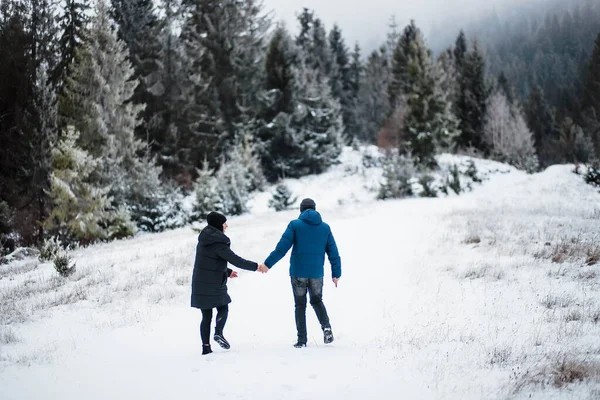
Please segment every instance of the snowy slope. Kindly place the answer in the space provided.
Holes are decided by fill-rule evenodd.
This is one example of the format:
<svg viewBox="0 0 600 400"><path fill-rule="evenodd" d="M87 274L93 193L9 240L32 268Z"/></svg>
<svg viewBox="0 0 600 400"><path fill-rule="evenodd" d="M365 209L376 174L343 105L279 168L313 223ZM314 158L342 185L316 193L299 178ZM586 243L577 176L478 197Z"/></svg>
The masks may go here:
<svg viewBox="0 0 600 400"><path fill-rule="evenodd" d="M266 275L244 272L229 284L232 301L226 333L233 349L201 357L198 328L200 313L189 307L189 288L196 236L190 228L97 246L76 252L78 272L66 282L54 279L51 265L35 266L30 260L12 264L0 276L0 399L188 399L354 399L375 398L424 399L490 399L521 398L592 399L600 393L600 376L593 373L595 364L599 365L600 299L595 266L586 266L583 254L599 241L600 196L571 172L569 166L557 166L532 177L496 163L478 162L479 170L502 170L472 192L458 197L378 202L370 189L380 177L378 169L367 169L354 175L345 172L359 164L349 151L343 164L320 176L287 182L297 195L315 197L325 220L331 224L342 255L343 277L337 290L328 279L323 293L337 340L325 347L313 312L309 308L309 348L298 350L291 346L295 339L294 306L285 259ZM262 261L274 246L290 219L297 217L297 210L274 214L266 209L269 193L256 197L252 215L229 219L233 250L247 258ZM589 365L585 381L560 388L553 383L560 360ZM552 249L578 241L577 247L562 264L551 261Z"/></svg>

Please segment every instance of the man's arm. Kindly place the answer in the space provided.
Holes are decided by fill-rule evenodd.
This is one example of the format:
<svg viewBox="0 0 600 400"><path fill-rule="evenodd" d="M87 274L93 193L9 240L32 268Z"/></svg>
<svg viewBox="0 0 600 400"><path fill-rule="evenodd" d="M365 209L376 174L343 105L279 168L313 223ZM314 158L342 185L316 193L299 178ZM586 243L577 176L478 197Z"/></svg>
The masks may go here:
<svg viewBox="0 0 600 400"><path fill-rule="evenodd" d="M263 263L270 269L285 256L292 246L294 242L295 235L292 223L290 223L282 236L275 249Z"/></svg>
<svg viewBox="0 0 600 400"><path fill-rule="evenodd" d="M332 278L337 279L341 278L341 260L337 246L333 235L330 230L328 238L326 247L326 251L332 270Z"/></svg>

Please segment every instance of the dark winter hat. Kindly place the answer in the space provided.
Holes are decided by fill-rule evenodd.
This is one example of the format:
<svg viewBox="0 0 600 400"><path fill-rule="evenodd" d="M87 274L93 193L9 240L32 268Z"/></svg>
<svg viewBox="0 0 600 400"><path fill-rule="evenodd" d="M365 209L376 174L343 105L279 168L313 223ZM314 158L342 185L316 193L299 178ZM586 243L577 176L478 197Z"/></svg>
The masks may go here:
<svg viewBox="0 0 600 400"><path fill-rule="evenodd" d="M302 200L300 207L300 211L303 212L308 209L316 210L316 205L315 201L309 198L304 198L306 199Z"/></svg>
<svg viewBox="0 0 600 400"><path fill-rule="evenodd" d="M223 225L227 220L227 218L223 215L217 212L212 212L207 215L207 219L208 225L212 226L221 231L223 231Z"/></svg>

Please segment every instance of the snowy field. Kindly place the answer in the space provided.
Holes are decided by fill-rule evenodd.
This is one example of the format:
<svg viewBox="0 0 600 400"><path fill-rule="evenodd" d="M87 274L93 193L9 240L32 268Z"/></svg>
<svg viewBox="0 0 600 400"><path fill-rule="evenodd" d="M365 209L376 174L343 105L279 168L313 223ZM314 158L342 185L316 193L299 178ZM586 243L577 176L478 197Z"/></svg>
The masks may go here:
<svg viewBox="0 0 600 400"><path fill-rule="evenodd" d="M479 170L498 171L470 193L442 198L377 202L372 191L381 173L377 168L362 169L347 151L343 164L320 176L287 181L294 194L314 197L325 220L331 224L342 258L343 276L337 289L328 279L323 293L337 341L325 347L315 315L308 307L309 348L295 350L294 308L286 258L265 275L240 271L240 278L230 281L229 290L233 300L225 333L233 348L224 352L213 343L214 354L202 357L199 335L200 312L189 307L190 282L197 234L189 228L91 247L74 253L78 271L66 281L57 277L51 265L28 259L0 267L0 400L27 399L287 399L600 399L600 234L600 195L566 166L556 166L536 175L527 175L500 164L478 161ZM244 257L261 262L270 253L295 211L272 213L265 208L270 194L259 195L252 204L253 214L229 219L233 250Z"/></svg>

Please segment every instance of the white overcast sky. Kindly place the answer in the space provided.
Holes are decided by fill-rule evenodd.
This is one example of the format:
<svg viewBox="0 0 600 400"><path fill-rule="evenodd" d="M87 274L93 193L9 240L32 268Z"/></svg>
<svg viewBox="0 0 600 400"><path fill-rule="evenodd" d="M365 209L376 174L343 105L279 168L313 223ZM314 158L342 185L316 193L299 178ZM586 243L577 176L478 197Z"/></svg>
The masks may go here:
<svg viewBox="0 0 600 400"><path fill-rule="evenodd" d="M412 19L416 20L418 26L428 35L433 25L448 24L456 23L457 29L464 21L474 17L483 12L500 8L517 3L527 3L538 2L542 0L264 0L265 9L275 11L275 21L285 21L289 29L295 33L297 28L295 15L304 7L315 10L317 15L324 21L328 30L334 23L338 23L342 29L348 46L352 47L357 40L363 49L372 50L384 41L387 30L386 26L393 14L402 28Z"/></svg>

